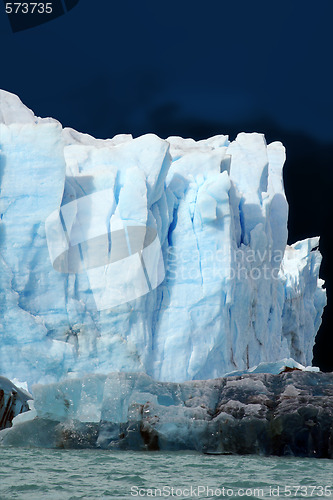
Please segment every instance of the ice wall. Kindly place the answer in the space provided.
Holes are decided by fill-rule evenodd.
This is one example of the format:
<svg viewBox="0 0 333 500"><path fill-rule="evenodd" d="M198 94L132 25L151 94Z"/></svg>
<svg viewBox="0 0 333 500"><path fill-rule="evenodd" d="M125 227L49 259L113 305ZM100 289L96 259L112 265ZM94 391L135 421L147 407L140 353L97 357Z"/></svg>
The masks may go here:
<svg viewBox="0 0 333 500"><path fill-rule="evenodd" d="M143 371L160 381L178 381L218 377L227 372L290 357L305 365L311 365L313 344L326 300L323 281L319 279L320 256L317 238L311 238L287 247L287 226L288 208L281 175L286 152L280 142L267 145L262 134L241 134L232 142L223 135L200 141L173 137L163 140L152 134L133 139L129 134L106 140L98 140L70 129L63 129L56 120L36 118L13 94L2 91L0 95L0 172L1 186L0 371L4 376L28 382L55 382L63 377L115 371Z"/></svg>

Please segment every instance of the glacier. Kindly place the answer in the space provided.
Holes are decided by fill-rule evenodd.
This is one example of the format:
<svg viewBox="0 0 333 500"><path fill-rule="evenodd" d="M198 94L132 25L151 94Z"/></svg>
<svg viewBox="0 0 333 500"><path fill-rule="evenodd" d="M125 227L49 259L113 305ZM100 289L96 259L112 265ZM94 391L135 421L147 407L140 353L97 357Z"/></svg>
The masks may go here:
<svg viewBox="0 0 333 500"><path fill-rule="evenodd" d="M318 248L319 238L312 237L287 246L288 205L284 191L282 173L286 150L279 141L267 145L262 133L241 133L232 142L225 134L198 141L173 136L165 140L151 133L137 138L124 134L103 141L64 127L54 119L37 117L12 93L0 91L0 202L1 224L0 253L0 372L4 377L27 383L29 391L34 384L55 384L65 380L80 380L89 375L96 390L104 384L95 384L112 372L142 373L156 381L180 383L186 381L217 378L227 373L290 357L304 365L311 365L313 347L326 301L324 282L319 277L321 258Z"/></svg>

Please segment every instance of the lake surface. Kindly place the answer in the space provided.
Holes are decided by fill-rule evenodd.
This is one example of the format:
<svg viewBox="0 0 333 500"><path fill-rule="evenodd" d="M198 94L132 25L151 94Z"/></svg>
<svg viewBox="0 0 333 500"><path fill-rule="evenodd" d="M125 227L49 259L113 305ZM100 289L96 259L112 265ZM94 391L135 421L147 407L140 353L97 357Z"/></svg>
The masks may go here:
<svg viewBox="0 0 333 500"><path fill-rule="evenodd" d="M118 452L87 450L60 450L0 448L0 500L49 500L99 499L168 498L204 498L208 499L227 498L326 498L333 499L333 461L324 459L262 457L254 456L212 456L195 453L131 452Z"/></svg>

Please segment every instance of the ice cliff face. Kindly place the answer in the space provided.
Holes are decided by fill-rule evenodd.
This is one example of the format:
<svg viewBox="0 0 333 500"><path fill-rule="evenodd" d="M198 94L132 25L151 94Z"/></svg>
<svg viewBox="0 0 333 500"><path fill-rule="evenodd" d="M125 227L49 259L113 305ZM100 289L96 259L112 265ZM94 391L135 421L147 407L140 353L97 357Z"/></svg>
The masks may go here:
<svg viewBox="0 0 333 500"><path fill-rule="evenodd" d="M36 118L15 95L2 91L0 106L0 177L1 181L0 300L0 374L27 382L55 382L63 377L115 371L145 372L157 380L178 381L218 377L227 372L291 356L304 365L311 365L313 344L326 300L323 281L318 278L321 259L317 237L286 246L288 207L283 188L282 174L285 152L281 142L266 145L263 135L241 133L231 144L226 136L218 136L202 141L173 137L163 140L151 134L134 139L126 134L102 141L62 127L56 120Z"/></svg>

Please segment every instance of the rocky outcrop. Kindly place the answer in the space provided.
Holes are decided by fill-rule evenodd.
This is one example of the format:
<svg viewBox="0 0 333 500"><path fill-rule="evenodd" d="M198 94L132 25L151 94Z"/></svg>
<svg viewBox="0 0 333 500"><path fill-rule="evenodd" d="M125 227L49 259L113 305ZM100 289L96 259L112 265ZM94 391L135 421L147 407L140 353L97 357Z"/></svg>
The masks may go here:
<svg viewBox="0 0 333 500"><path fill-rule="evenodd" d="M0 376L0 430L10 427L12 422L13 418L19 414L29 410L27 400L32 398L25 392L18 388L7 379Z"/></svg>
<svg viewBox="0 0 333 500"><path fill-rule="evenodd" d="M69 448L93 448L135 450L193 450L214 454L255 454L284 456L289 455L326 458L333 458L333 373L319 373L294 370L277 375L267 374L247 374L206 381L193 381L180 384L156 382L144 374L113 373L108 376L97 376L50 385L35 387L35 402L37 417L0 433L0 441L4 444L26 444L38 446ZM95 386L96 399L85 399L91 383Z"/></svg>

